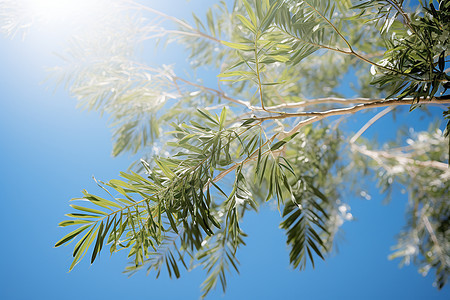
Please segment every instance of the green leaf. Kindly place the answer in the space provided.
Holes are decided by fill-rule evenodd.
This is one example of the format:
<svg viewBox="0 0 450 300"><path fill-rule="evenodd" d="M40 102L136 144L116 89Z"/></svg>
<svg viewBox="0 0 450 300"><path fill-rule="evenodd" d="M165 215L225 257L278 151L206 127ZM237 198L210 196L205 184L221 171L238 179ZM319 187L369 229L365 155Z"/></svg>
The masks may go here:
<svg viewBox="0 0 450 300"><path fill-rule="evenodd" d="M244 121L245 122L240 125L243 127L245 127L255 122L257 120L253 118L249 118L251 119L247 119Z"/></svg>
<svg viewBox="0 0 450 300"><path fill-rule="evenodd" d="M171 212L166 210L166 215L170 223L171 227L174 231L174 232L178 234L178 231L176 223Z"/></svg>
<svg viewBox="0 0 450 300"><path fill-rule="evenodd" d="M87 193L87 191L85 190L83 190L84 198L92 203L105 208L113 207L118 208L122 208L120 205L112 201L107 200L101 197ZM98 183L99 188L100 187L109 193L103 186Z"/></svg>
<svg viewBox="0 0 450 300"><path fill-rule="evenodd" d="M229 72L225 72L218 75L216 76L220 78L223 77L240 76L246 76L255 74L253 72L245 71L231 71Z"/></svg>
<svg viewBox="0 0 450 300"><path fill-rule="evenodd" d="M214 17L213 19L212 9L208 9L207 14L207 23L210 31L213 36L215 36Z"/></svg>
<svg viewBox="0 0 450 300"><path fill-rule="evenodd" d="M262 182L264 177L267 164L269 156L270 155L266 155L265 159L264 159L262 171L258 174L260 174L260 185Z"/></svg>
<svg viewBox="0 0 450 300"><path fill-rule="evenodd" d="M236 43L229 42L223 41L220 42L223 44L231 48L244 51L253 51L254 49L255 48L251 45Z"/></svg>
<svg viewBox="0 0 450 300"><path fill-rule="evenodd" d="M244 26L250 30L254 33L256 33L256 27L247 19L243 16L239 14L235 15L237 16Z"/></svg>
<svg viewBox="0 0 450 300"><path fill-rule="evenodd" d="M74 248L73 255L73 257L76 257L78 253L79 250L83 248L82 247L84 243L87 239L93 230L95 226L92 226L90 230L78 241Z"/></svg>
<svg viewBox="0 0 450 300"><path fill-rule="evenodd" d="M54 247L58 247L67 242L71 240L79 234L91 226L90 224L88 225L86 225L82 226L71 232L66 235L56 243Z"/></svg>
<svg viewBox="0 0 450 300"><path fill-rule="evenodd" d="M81 213L68 213L70 214L65 214L65 216L76 218L99 218L102 216L97 215L93 215Z"/></svg>
<svg viewBox="0 0 450 300"><path fill-rule="evenodd" d="M102 211L97 210L89 208L83 207L76 205L71 204L70 206L75 209L82 211L98 214L103 215L108 215L108 214Z"/></svg>
<svg viewBox="0 0 450 300"><path fill-rule="evenodd" d="M173 171L166 167L165 163L158 160L159 159L154 159L155 162L160 168L166 176L170 179L174 178L175 175Z"/></svg>
<svg viewBox="0 0 450 300"><path fill-rule="evenodd" d="M284 145L285 143L286 145L286 141L282 140L283 141L278 141L278 142L271 146L270 150L273 151L277 150L278 149Z"/></svg>
<svg viewBox="0 0 450 300"><path fill-rule="evenodd" d="M96 242L94 248L91 258L91 265L95 260L95 259L101 248L101 244L103 239L102 238L102 233L104 224L102 220L98 229L98 233Z"/></svg>
<svg viewBox="0 0 450 300"><path fill-rule="evenodd" d="M220 122L219 125L220 129L218 130L222 130L223 129L226 118L226 115L227 111L225 107L222 110L220 118Z"/></svg>
<svg viewBox="0 0 450 300"><path fill-rule="evenodd" d="M83 220L67 220L59 223L58 226L63 227L73 225L82 224L86 224L94 222L95 221Z"/></svg>
<svg viewBox="0 0 450 300"><path fill-rule="evenodd" d="M204 29L202 30L206 31L206 29L199 18L194 14L196 13L192 13L192 15L195 21L196 25L198 29Z"/></svg>
<svg viewBox="0 0 450 300"><path fill-rule="evenodd" d="M69 269L70 272L76 264L83 258L86 253L88 249L92 243L98 231L99 227L97 227L97 229L92 234L92 229L89 233L88 237L87 242L84 242L80 249L78 251Z"/></svg>
<svg viewBox="0 0 450 300"><path fill-rule="evenodd" d="M280 62L284 63L289 61L290 59L290 58L285 56L279 55L270 55L270 57L279 62Z"/></svg>
<svg viewBox="0 0 450 300"><path fill-rule="evenodd" d="M198 112L203 116L212 122L217 125L219 125L219 122L212 117L209 112L201 109L197 109Z"/></svg>
<svg viewBox="0 0 450 300"><path fill-rule="evenodd" d="M256 17L252 8L247 1L248 0L243 0L244 5L249 16L251 20L255 27L257 26L257 21Z"/></svg>

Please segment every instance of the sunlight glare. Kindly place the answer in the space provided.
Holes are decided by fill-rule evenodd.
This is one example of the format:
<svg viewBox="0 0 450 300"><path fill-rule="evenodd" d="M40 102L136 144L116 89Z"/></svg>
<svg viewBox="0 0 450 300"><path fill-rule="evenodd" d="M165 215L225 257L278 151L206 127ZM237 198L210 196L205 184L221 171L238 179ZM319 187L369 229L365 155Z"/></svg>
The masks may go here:
<svg viewBox="0 0 450 300"><path fill-rule="evenodd" d="M107 9L107 1L101 0L30 0L26 0L26 7L35 19L40 22L57 24L81 23L91 22L97 16L101 15L102 12Z"/></svg>

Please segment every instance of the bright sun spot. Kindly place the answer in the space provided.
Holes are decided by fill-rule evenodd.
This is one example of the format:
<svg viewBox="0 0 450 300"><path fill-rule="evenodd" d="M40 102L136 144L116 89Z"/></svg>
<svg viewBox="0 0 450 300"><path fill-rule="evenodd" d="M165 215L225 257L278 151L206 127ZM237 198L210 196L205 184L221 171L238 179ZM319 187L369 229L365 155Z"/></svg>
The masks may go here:
<svg viewBox="0 0 450 300"><path fill-rule="evenodd" d="M107 1L101 0L26 0L26 7L29 12L37 21L41 22L57 24L62 23L68 24L76 22L77 23L85 23L93 21L95 17L100 15L107 7Z"/></svg>

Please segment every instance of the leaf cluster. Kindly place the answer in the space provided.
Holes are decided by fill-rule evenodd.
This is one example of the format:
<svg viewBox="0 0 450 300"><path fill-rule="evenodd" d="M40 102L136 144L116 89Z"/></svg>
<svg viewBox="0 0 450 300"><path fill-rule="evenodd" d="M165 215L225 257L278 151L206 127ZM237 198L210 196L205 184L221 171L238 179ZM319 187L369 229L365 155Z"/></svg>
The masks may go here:
<svg viewBox="0 0 450 300"><path fill-rule="evenodd" d="M449 260L450 256L448 240L445 236L448 232L448 215L449 209L448 196L450 192L450 173L443 162L439 168L431 166L419 166L420 162L427 161L448 161L445 138L440 130L431 128L429 132L410 132L411 137L406 139L406 146L391 143L390 148L398 149L396 155L388 155L382 150L376 151L372 149L372 157L373 171L381 191L391 191L395 185L409 193L409 202L407 214L407 224L397 238L397 245L392 249L396 250L390 255L390 259L401 258L401 264L408 264L412 262L419 266L419 272L426 275L431 268L436 271L435 285L440 289L444 286L447 280L450 265ZM407 159L414 156L416 160Z"/></svg>
<svg viewBox="0 0 450 300"><path fill-rule="evenodd" d="M396 13L391 16L386 26L392 29L391 38L386 41L387 50L380 64L376 69L377 76L373 83L387 89L388 97L396 97L400 99L407 97L414 97L416 103L421 99L431 98L440 93L445 93L450 78L445 69L445 62L448 56L447 45L449 41L448 33L450 29L449 24L450 7L447 1L440 1L438 11L431 2L429 6L424 6L424 14L406 14L398 1L381 1L384 7L389 7L388 11L396 9ZM406 26L396 19L400 15ZM411 110L417 106L413 104Z"/></svg>

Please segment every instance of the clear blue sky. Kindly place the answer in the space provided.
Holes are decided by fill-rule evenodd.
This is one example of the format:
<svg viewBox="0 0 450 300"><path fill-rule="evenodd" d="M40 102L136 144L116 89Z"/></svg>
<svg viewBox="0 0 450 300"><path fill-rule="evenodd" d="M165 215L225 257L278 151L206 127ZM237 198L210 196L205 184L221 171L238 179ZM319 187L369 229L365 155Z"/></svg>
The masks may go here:
<svg viewBox="0 0 450 300"><path fill-rule="evenodd" d="M106 250L92 267L87 260L82 261L72 272L68 273L71 257L71 246L54 249L53 244L66 232L56 226L69 210L68 199L82 195L80 190L99 191L90 176L105 180L118 178L118 173L128 167L133 158L124 155L117 158L111 158L111 133L106 120L97 114L75 109L76 101L60 90L53 92L51 83L40 84L47 75L43 67L58 64L58 58L51 53L53 45L58 49L62 36L33 31L26 40L0 38L0 184L2 245L0 249L0 299L121 299L198 299L201 293L199 286L205 276L201 269L183 273L181 279L170 280L165 272L158 280L142 271L130 278L121 273L126 264L126 253L115 254L111 258ZM390 247L396 243L394 237L404 225L407 196L396 192L390 205L381 205L382 196L371 190L372 200L368 201L361 198L347 199L357 220L344 224L345 238L338 241L339 251L323 262L318 262L315 268L300 272L289 267L288 251L283 233L278 227L280 220L279 212L264 208L257 214L249 214L244 221L243 228L248 233L247 246L241 249L238 256L241 262L240 275L228 276L228 290L225 296L219 288L208 299L450 299L450 287L439 292L432 287L433 273L423 278L414 266L399 268L398 261L389 261ZM209 1L171 1L157 4L161 10L169 12L169 7L176 16L189 18L191 10L202 12ZM426 129L426 123L418 120L426 114L416 111L408 115L405 108L398 121L406 121L417 130ZM380 139L385 139L384 131L394 124L386 117L366 133L369 137L376 133ZM352 119L349 124L356 129L377 112L372 112ZM431 110L431 118L440 118L441 110ZM184 53L180 52L177 59L184 63Z"/></svg>

